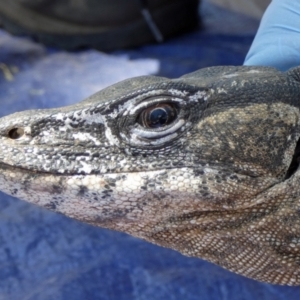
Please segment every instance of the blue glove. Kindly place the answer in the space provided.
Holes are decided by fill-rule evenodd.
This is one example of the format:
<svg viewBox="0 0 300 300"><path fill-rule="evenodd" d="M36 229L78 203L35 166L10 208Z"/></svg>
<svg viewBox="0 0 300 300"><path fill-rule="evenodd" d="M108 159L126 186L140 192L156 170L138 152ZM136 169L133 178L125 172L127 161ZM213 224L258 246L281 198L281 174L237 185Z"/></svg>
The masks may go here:
<svg viewBox="0 0 300 300"><path fill-rule="evenodd" d="M300 64L300 0L273 0L266 11L263 17L258 31L251 47L245 59L245 65L252 65L273 66L280 70L284 71L292 67L299 66Z"/></svg>

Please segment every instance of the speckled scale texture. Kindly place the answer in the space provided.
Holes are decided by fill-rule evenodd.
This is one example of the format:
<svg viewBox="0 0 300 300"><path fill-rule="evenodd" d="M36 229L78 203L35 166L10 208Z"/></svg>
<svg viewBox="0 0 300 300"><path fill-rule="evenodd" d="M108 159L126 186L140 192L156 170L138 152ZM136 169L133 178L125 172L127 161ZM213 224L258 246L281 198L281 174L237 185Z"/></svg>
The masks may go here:
<svg viewBox="0 0 300 300"><path fill-rule="evenodd" d="M272 68L262 67L232 67L228 66L203 69L176 79L148 76L133 78L114 85L75 105L57 109L20 112L0 119L0 189L9 194L84 222L125 232L157 244L175 249L186 255L200 257L243 275L269 283L293 285L300 285L300 199L297 143L300 136L299 103L300 95L299 68L282 73ZM151 128L140 122L140 116L151 107L159 107L166 104L173 108L176 113L174 120L157 128ZM10 132L20 128L22 134L16 138Z"/></svg>

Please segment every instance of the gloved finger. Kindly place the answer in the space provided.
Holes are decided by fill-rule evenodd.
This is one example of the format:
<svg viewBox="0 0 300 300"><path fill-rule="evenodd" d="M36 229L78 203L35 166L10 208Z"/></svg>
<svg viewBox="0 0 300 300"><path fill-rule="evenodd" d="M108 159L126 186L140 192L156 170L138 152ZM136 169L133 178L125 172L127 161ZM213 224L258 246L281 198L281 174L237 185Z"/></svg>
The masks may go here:
<svg viewBox="0 0 300 300"><path fill-rule="evenodd" d="M245 59L244 65L255 65L272 66L284 71L292 67L300 65L300 1L296 0L273 0L267 9L263 17L258 31L251 47Z"/></svg>

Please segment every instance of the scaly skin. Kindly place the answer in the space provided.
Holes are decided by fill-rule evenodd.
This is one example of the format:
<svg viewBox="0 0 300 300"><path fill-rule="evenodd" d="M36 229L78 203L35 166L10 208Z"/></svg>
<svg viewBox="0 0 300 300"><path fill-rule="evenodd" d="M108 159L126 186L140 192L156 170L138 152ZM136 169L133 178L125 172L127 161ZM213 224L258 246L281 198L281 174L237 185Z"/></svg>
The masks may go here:
<svg viewBox="0 0 300 300"><path fill-rule="evenodd" d="M0 119L0 189L8 194L90 224L122 231L163 246L175 249L186 255L200 257L243 275L262 281L278 284L300 285L300 192L298 164L300 128L300 82L297 68L285 73L266 67L214 67L197 71L174 80L148 76L130 79L112 86L75 105L57 109L20 112ZM157 112L169 118L158 119Z"/></svg>

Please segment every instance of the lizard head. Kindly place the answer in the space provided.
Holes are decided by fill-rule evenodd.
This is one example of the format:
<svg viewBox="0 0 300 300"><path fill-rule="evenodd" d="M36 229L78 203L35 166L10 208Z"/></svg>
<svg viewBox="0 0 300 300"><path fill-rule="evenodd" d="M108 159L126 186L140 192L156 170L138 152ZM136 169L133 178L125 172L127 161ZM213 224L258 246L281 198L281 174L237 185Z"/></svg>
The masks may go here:
<svg viewBox="0 0 300 300"><path fill-rule="evenodd" d="M155 243L178 250L186 255L201 257L236 272L263 281L284 284L300 284L300 195L298 166L300 127L300 86L297 69L282 73L272 68L262 67L213 67L200 70L177 79L146 76L130 79L107 88L76 105L55 109L20 112L0 119L0 189L9 194L84 222L126 232Z"/></svg>

